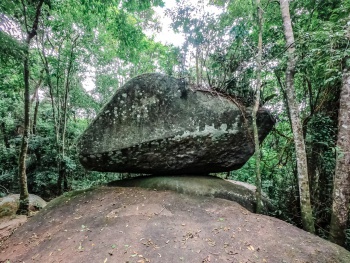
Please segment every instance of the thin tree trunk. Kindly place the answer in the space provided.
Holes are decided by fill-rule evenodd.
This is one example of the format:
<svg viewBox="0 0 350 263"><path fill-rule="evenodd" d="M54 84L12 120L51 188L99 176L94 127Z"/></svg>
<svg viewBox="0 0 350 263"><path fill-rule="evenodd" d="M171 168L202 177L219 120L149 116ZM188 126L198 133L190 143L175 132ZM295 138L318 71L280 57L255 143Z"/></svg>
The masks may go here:
<svg viewBox="0 0 350 263"><path fill-rule="evenodd" d="M290 124L291 122L291 117L289 109L288 101L286 91L281 80L281 78L275 71L275 75L280 87L280 89L283 95L284 104L286 105L287 114Z"/></svg>
<svg viewBox="0 0 350 263"><path fill-rule="evenodd" d="M39 97L37 93L36 98L36 102L34 110L33 123L32 128L32 132L34 136L36 133L37 120L38 112L39 105L40 101L39 103Z"/></svg>
<svg viewBox="0 0 350 263"><path fill-rule="evenodd" d="M202 50L201 49L200 56L200 78L199 82L200 86L202 86L203 74L203 68L204 64L203 66L204 57L203 57L204 55Z"/></svg>
<svg viewBox="0 0 350 263"><path fill-rule="evenodd" d="M294 84L294 79L296 60L294 42L294 37L289 10L289 0L280 0L280 5L282 16L288 57L286 75L286 92L288 103L294 140L297 164L298 180L299 191L302 222L304 230L313 233L315 232L314 221L311 207L309 185L306 153L302 127L298 112L299 110L297 102L296 103Z"/></svg>
<svg viewBox="0 0 350 263"><path fill-rule="evenodd" d="M261 154L257 124L257 113L259 108L260 102L261 81L262 63L262 27L263 23L262 16L262 12L260 4L260 0L256 0L257 11L258 23L259 32L258 37L258 53L256 63L257 61L257 69L256 73L257 77L256 82L256 92L255 101L252 113L253 127L255 150L256 170L255 168L256 176L256 200L257 204L256 209L256 213L262 213L263 209L262 199L261 194L261 171L260 167L261 161Z"/></svg>
<svg viewBox="0 0 350 263"><path fill-rule="evenodd" d="M71 72L73 68L74 54L74 49L76 46L79 35L72 41L72 45L70 50L70 54L67 71L65 82L65 89L63 105L62 110L62 114L63 114L61 123L62 127L61 136L61 151L59 165L59 177L57 182L58 190L58 194L62 194L63 191L68 190L68 185L66 167L64 159L65 159L65 145L66 137L65 139L67 124L67 117L68 97L70 89L70 82ZM63 189L62 186L62 181L63 183Z"/></svg>
<svg viewBox="0 0 350 263"><path fill-rule="evenodd" d="M40 73L40 77L35 89L34 94L30 102L30 108L34 101L36 102L35 105L33 119L31 130L31 133L34 135L36 132L37 117L39 104L39 89L41 85L43 78L44 69L42 69Z"/></svg>
<svg viewBox="0 0 350 263"><path fill-rule="evenodd" d="M49 65L47 57L45 51L44 43L44 39L45 35L43 35L42 44L42 51L41 58L43 63L47 78L47 82L49 89L50 98L55 132L55 139L56 147L58 151L57 162L58 178L57 185L62 185L62 181L63 175L60 173L65 172L61 169L62 165L62 159L60 155L61 150L60 137L61 132L60 107L60 99L58 89L59 91L59 80L60 76L58 74L56 81L56 101L54 95L54 86L51 79ZM63 42L61 42L59 46L58 58L57 73L60 68L60 52ZM57 194L62 194L62 187L58 187ZM50 41L47 35L48 42ZM57 106L57 113L56 110L56 104Z"/></svg>
<svg viewBox="0 0 350 263"><path fill-rule="evenodd" d="M343 73L342 89L340 95L340 101L338 119L338 130L337 147L336 166L333 187L333 199L331 220L330 229L330 240L344 247L346 237L345 232L347 225L349 211L350 191L350 72L346 68Z"/></svg>
<svg viewBox="0 0 350 263"><path fill-rule="evenodd" d="M36 101L34 111L33 119L32 130L32 134L35 135L36 135L37 131L37 127L38 111L40 102L39 99L39 95L37 91L36 96ZM34 151L36 157L37 163L40 167L41 161L41 157L40 148L36 148Z"/></svg>
<svg viewBox="0 0 350 263"><path fill-rule="evenodd" d="M51 104L53 121L54 121L55 139L56 143L56 147L59 147L59 141L58 134L59 136L58 129L58 115L56 114L55 105L54 95L53 93L54 91L52 81L50 75L50 71L47 57L46 56L44 44L44 36L43 34L42 43L42 51L40 55L43 65L44 65L44 69L46 73L47 82L49 89L50 100Z"/></svg>
<svg viewBox="0 0 350 263"><path fill-rule="evenodd" d="M199 85L199 49L197 46L196 48L195 60L196 64L196 83L198 87Z"/></svg>
<svg viewBox="0 0 350 263"><path fill-rule="evenodd" d="M1 132L3 133L3 137L4 143L6 148L10 148L10 145L6 130L6 127L4 122L1 122L0 125Z"/></svg>
<svg viewBox="0 0 350 263"><path fill-rule="evenodd" d="M24 129L21 146L19 158L19 164L18 171L19 177L20 193L19 206L16 214L22 214L29 215L29 196L27 183L26 166L25 164L29 139L30 119L29 121L30 109L29 79L30 75L29 60L30 53L29 49L31 40L37 33L38 24L42 5L44 0L40 0L36 9L36 12L33 24L29 32L27 25L25 25L27 30L26 42L26 47L24 53L24 59L23 64L24 70L23 74L24 78L24 86L25 90L24 95ZM26 8L24 3L22 1L23 9L23 13L26 19Z"/></svg>
<svg viewBox="0 0 350 263"><path fill-rule="evenodd" d="M317 179L317 152L315 148L318 146L312 145L309 147L311 148L309 152L307 153L308 159L307 165L308 169L308 174L310 186L310 199L311 203L315 210L315 206L318 200L316 198L317 186L318 188Z"/></svg>

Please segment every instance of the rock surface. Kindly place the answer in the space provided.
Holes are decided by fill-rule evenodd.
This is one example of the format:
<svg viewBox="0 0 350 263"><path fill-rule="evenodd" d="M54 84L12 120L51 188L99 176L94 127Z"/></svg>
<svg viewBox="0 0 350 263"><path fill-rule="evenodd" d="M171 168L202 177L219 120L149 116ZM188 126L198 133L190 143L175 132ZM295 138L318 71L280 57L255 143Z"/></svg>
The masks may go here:
<svg viewBox="0 0 350 263"><path fill-rule="evenodd" d="M18 215L14 216L7 216L0 218L0 246L6 239L12 235L12 233L27 221L27 216L23 215Z"/></svg>
<svg viewBox="0 0 350 263"><path fill-rule="evenodd" d="M8 260L12 263L27 262L67 262L71 263L92 262L127 262L131 263L142 262L226 262L293 263L297 262L338 263L350 263L350 253L343 248L322 239L275 218L251 213L233 201L210 197L191 196L170 191L156 191L133 187L101 187L87 192L73 192L52 201L42 210L16 231L0 248L0 263Z"/></svg>
<svg viewBox="0 0 350 263"><path fill-rule="evenodd" d="M10 236L11 236L14 231L24 223L27 221L27 216L21 215L15 215L18 208L19 202L19 194L10 194L0 199L0 245ZM36 212L46 206L46 202L42 198L38 196L33 194L29 194L29 206L30 212Z"/></svg>
<svg viewBox="0 0 350 263"><path fill-rule="evenodd" d="M120 88L80 138L78 145L80 162L88 169L102 171L160 174L197 174L227 171L240 168L251 156L254 151L251 123L251 110L233 102L233 100L223 95L214 95L207 91L194 90L183 80L170 77L160 74L145 74L132 79ZM267 110L261 109L258 114L258 122L260 141L264 139L273 126L274 122Z"/></svg>
<svg viewBox="0 0 350 263"><path fill-rule="evenodd" d="M18 208L19 202L19 194L11 194L1 198L0 199L0 218L4 216L10 216L15 215ZM33 194L29 194L29 210L33 212L41 209L45 207L46 205L46 201L42 199L42 198L38 196Z"/></svg>
<svg viewBox="0 0 350 263"><path fill-rule="evenodd" d="M255 193L256 187L250 184L229 180L224 180L220 178L211 176L196 176L192 175L170 176L166 176L155 176L136 178L112 182L108 185L114 186L131 187L139 187L154 190L170 190L190 195L214 197L234 201L241 205L251 212L254 212L256 207L256 202ZM272 211L272 204L263 194L263 207L265 208L265 212Z"/></svg>

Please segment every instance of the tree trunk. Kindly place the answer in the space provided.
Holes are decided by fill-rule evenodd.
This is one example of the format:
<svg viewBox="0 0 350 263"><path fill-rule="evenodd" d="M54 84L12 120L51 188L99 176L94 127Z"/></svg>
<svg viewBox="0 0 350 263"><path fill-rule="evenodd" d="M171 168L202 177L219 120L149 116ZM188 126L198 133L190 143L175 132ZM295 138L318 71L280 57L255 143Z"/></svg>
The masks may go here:
<svg viewBox="0 0 350 263"><path fill-rule="evenodd" d="M41 86L42 80L43 82L43 77L44 69L42 69L40 73L40 77L38 82L36 86L34 94L30 102L30 107L34 102L35 100L35 105L33 118L32 127L31 131L33 135L36 133L37 116L38 112L39 102L39 90Z"/></svg>
<svg viewBox="0 0 350 263"><path fill-rule="evenodd" d="M261 153L259 141L259 137L257 125L257 113L259 108L260 102L261 81L262 61L262 22L263 24L262 16L262 12L260 4L260 0L256 0L259 32L258 37L258 53L256 63L257 61L256 82L256 92L255 101L252 113L253 126L254 142L255 146L255 150L256 170L255 168L256 176L256 200L257 204L256 209L256 213L262 213L263 209L261 194L261 172L260 168L261 160Z"/></svg>
<svg viewBox="0 0 350 263"><path fill-rule="evenodd" d="M1 132L3 133L3 137L4 143L6 148L10 148L10 145L6 130L6 127L4 122L1 122L0 125Z"/></svg>
<svg viewBox="0 0 350 263"><path fill-rule="evenodd" d="M199 80L200 82L199 77L199 47L196 47L195 62L196 60L196 83L199 88Z"/></svg>
<svg viewBox="0 0 350 263"><path fill-rule="evenodd" d="M295 147L297 166L299 191L302 222L304 230L313 233L315 232L314 221L312 213L312 209L310 200L310 196L306 153L302 127L298 112L299 110L297 102L296 102L294 86L294 77L296 61L294 42L294 37L289 10L289 0L280 0L280 5L282 16L288 57L286 75L286 91L290 115Z"/></svg>
<svg viewBox="0 0 350 263"><path fill-rule="evenodd" d="M31 38L27 37L27 45L24 56L24 84L25 88L24 99L24 129L22 139L22 141L19 158L19 170L18 168L19 178L20 195L19 206L16 214L28 215L29 211L29 196L27 184L26 167L26 158L29 139L29 113L30 109L29 82L29 47L30 39Z"/></svg>
<svg viewBox="0 0 350 263"><path fill-rule="evenodd" d="M37 118L39 105L39 98L37 93L36 96L36 102L34 110L33 123L32 128L32 132L34 136L36 133Z"/></svg>
<svg viewBox="0 0 350 263"><path fill-rule="evenodd" d="M19 165L18 169L19 179L20 193L19 206L16 214L20 214L29 215L29 196L27 183L26 166L26 158L29 139L30 120L29 122L30 108L29 79L30 75L29 62L30 51L29 53L30 44L31 40L37 33L38 24L42 5L44 0L40 0L37 7L34 21L31 29L29 32L27 25L25 25L27 30L26 43L26 47L24 53L24 60L23 62L24 70L23 74L24 78L24 86L25 90L24 95L24 130L22 138L22 142L19 157ZM23 13L26 17L26 8L23 3Z"/></svg>
<svg viewBox="0 0 350 263"><path fill-rule="evenodd" d="M57 194L60 195L63 193L62 183L64 182L64 179L66 175L65 174L66 172L64 162L62 159L61 162L59 165L58 177L57 184Z"/></svg>
<svg viewBox="0 0 350 263"><path fill-rule="evenodd" d="M78 38L79 38L79 34L72 42L72 45L70 50L70 54L65 82L65 89L63 105L62 110L61 133L61 149L59 165L59 171L58 173L59 177L57 183L58 190L58 194L62 194L64 190L68 190L68 184L66 167L65 160L65 148L67 121L67 111L70 88L70 81L71 71L73 70L74 54L74 48L76 47ZM62 186L62 181L63 183L63 189Z"/></svg>
<svg viewBox="0 0 350 263"><path fill-rule="evenodd" d="M340 95L340 101L338 119L338 129L336 165L333 187L333 199L331 220L330 229L330 235L329 237L331 241L344 247L346 237L345 232L347 225L349 211L350 191L350 73L346 67L343 73L342 87Z"/></svg>
<svg viewBox="0 0 350 263"><path fill-rule="evenodd" d="M68 176L67 171L64 175L63 180L63 191L65 192L69 191Z"/></svg>

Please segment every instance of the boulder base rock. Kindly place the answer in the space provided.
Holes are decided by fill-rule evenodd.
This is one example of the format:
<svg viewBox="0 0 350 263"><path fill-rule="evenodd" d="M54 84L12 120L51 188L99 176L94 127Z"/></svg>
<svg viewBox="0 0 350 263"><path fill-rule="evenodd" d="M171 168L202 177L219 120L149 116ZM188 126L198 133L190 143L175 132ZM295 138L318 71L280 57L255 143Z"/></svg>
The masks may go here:
<svg viewBox="0 0 350 263"><path fill-rule="evenodd" d="M169 263L190 262L220 262L293 263L297 262L324 263L350 263L350 253L345 249L275 218L251 213L233 201L203 196L191 196L170 191L156 191L133 187L101 187L90 191L69 193L50 202L47 206L18 229L0 248L0 262L67 262L71 263L92 262L152 262L156 263L165 262Z"/></svg>
<svg viewBox="0 0 350 263"><path fill-rule="evenodd" d="M251 117L251 109L244 107L225 95L219 95L209 91L194 90L183 80L160 74L145 74L132 79L119 89L113 97L83 134L78 143L80 162L88 169L100 171L123 172L158 174L166 173L171 174L196 174L227 171L240 168L251 156L254 151ZM261 142L273 126L274 122L267 110L261 109L258 113L258 125Z"/></svg>
<svg viewBox="0 0 350 263"><path fill-rule="evenodd" d="M133 187L139 187L154 190L170 190L190 195L214 197L234 201L238 203L251 212L255 212L256 208L256 199L255 195L256 187L249 184L231 180L224 180L220 178L212 176L193 176L195 175L167 176L163 175L161 176L149 176L117 181L108 184L112 186ZM264 212L273 211L273 206L267 197L264 194L262 197Z"/></svg>

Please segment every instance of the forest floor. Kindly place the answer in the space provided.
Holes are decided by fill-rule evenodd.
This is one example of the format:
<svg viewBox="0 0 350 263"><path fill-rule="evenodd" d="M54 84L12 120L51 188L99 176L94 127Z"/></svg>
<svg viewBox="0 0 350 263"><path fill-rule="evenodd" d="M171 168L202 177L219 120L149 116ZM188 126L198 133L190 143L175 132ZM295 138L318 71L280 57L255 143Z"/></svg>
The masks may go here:
<svg viewBox="0 0 350 263"><path fill-rule="evenodd" d="M92 262L100 263L117 262L135 262L139 263L152 262L186 262L190 263L201 262L317 262L350 262L350 253L342 248L275 218L254 214L234 202L216 198L191 196L170 191L155 191L138 188L118 187L109 187L105 186L87 191L69 193L52 201L42 210L21 227L0 246L0 262L67 262L71 263Z"/></svg>

